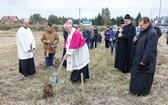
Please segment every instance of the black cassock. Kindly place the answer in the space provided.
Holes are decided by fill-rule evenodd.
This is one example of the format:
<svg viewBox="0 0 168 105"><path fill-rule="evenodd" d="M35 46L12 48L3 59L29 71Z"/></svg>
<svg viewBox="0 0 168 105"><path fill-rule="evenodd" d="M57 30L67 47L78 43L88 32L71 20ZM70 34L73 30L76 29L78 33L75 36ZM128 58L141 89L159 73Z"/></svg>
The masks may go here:
<svg viewBox="0 0 168 105"><path fill-rule="evenodd" d="M135 28L132 24L131 22L130 24L126 26L123 29L123 33L122 31L123 36L121 38L117 38L118 40L116 47L116 51L115 62L114 67L118 69L124 73L130 72L130 69L133 50L133 39L135 35Z"/></svg>
<svg viewBox="0 0 168 105"><path fill-rule="evenodd" d="M19 72L21 73L26 77L30 75L32 75L36 73L34 61L34 58L28 58L30 59L19 60Z"/></svg>
<svg viewBox="0 0 168 105"><path fill-rule="evenodd" d="M117 37L116 51L116 53L114 67L120 70L123 70L124 66L125 59L126 55L126 39L120 38ZM123 32L121 33L124 33L124 29L123 27ZM118 34L117 35L118 37Z"/></svg>
<svg viewBox="0 0 168 105"><path fill-rule="evenodd" d="M129 91L134 94L139 95L147 95L149 92L151 88L153 80L155 70L156 66L156 62L157 48L158 36L156 32L152 26L150 25L148 28L140 33L138 41L135 43L135 47L132 64L131 71L131 77ZM140 65L140 62L142 62L147 65Z"/></svg>
<svg viewBox="0 0 168 105"><path fill-rule="evenodd" d="M85 83L85 80L90 78L89 73L89 68L88 63L87 65L79 70L74 70L72 71L70 79L72 83L76 83L79 82L80 84L81 80L81 73L83 73L83 78Z"/></svg>

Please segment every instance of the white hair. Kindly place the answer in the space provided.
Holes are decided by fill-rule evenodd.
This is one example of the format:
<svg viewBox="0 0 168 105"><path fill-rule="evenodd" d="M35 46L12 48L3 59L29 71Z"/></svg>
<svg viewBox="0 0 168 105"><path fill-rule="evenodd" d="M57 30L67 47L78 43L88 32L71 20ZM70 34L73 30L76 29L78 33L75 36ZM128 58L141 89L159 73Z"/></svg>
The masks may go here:
<svg viewBox="0 0 168 105"><path fill-rule="evenodd" d="M25 23L29 22L29 21L26 17L23 21L23 23Z"/></svg>

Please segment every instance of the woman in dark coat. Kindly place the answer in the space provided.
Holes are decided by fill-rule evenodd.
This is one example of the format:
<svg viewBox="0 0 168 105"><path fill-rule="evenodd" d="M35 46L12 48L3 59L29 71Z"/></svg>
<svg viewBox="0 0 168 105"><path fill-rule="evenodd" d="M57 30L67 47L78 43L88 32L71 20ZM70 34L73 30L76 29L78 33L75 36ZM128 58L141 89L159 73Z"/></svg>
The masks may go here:
<svg viewBox="0 0 168 105"><path fill-rule="evenodd" d="M110 44L110 35L111 31L109 26L107 26L107 28L105 32L104 31L105 39L104 37L105 43L105 48L109 48Z"/></svg>

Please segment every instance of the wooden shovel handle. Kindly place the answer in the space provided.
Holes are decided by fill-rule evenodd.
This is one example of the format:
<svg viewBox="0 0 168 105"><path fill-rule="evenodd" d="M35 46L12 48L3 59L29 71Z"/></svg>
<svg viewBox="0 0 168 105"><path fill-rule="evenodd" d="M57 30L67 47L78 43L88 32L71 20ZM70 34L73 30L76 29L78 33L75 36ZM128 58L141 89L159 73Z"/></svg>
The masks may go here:
<svg viewBox="0 0 168 105"><path fill-rule="evenodd" d="M82 94L83 98L85 94L84 91L84 82L83 77L83 73L81 73L81 82Z"/></svg>

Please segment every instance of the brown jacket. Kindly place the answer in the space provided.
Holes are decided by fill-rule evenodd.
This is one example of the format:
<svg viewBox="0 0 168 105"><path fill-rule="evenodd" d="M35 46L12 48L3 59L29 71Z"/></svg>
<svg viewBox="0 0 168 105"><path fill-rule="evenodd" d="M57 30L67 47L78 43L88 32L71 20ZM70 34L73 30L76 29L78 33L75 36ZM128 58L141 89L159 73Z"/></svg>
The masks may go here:
<svg viewBox="0 0 168 105"><path fill-rule="evenodd" d="M53 29L51 32L47 31L43 33L41 40L41 41L44 45L44 53L48 52L46 51L49 50L49 53L56 53L56 48L54 51L51 46L54 44L57 44L59 42L59 38L57 34ZM47 41L50 40L50 42L48 45Z"/></svg>

